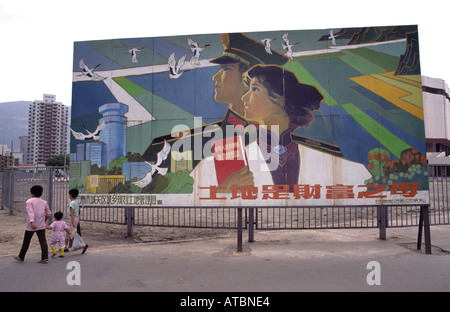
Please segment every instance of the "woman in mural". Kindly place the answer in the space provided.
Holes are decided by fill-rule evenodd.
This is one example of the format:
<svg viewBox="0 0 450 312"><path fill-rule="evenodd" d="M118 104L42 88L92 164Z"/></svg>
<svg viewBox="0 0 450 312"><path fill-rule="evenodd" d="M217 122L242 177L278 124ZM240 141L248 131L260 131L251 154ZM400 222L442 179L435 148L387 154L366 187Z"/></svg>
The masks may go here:
<svg viewBox="0 0 450 312"><path fill-rule="evenodd" d="M272 176L273 184L278 185L289 185L291 191L294 184L298 182L299 178L300 154L296 143L291 140L291 134L299 127L308 127L314 118L313 111L318 110L323 99L322 95L315 87L300 83L293 73L277 66L256 66L247 72L244 79L249 87L249 91L241 98L244 102L244 115L247 120L260 124L260 133L258 141L259 150L262 155L251 155L256 151L250 147L249 159L254 160L264 156L269 170ZM263 165L260 169L267 169Z"/></svg>
<svg viewBox="0 0 450 312"><path fill-rule="evenodd" d="M249 168L257 185L289 185L291 193L295 184L319 184L323 188L330 185L343 184L356 186L365 184L365 180L372 176L363 165L296 143L291 140L291 134L299 127L308 127L314 120L313 111L319 110L323 97L316 87L298 82L299 81L294 73L278 66L271 66L257 65L247 72L245 79L249 86L249 90L242 98L244 102L245 118L249 121L257 122L260 126L259 140L248 147Z"/></svg>
<svg viewBox="0 0 450 312"><path fill-rule="evenodd" d="M257 65L246 73L246 80L249 85L249 90L243 97L245 113L245 119L264 125L260 130L257 151L261 153L258 157L251 157L255 147L249 146L249 166L258 184L265 183L289 185L291 189L294 184L311 184L316 183L323 186L341 183L353 185L363 184L371 175L362 164L355 163L312 148L297 144L291 140L291 134L299 127L308 127L314 120L313 111L319 110L323 97L316 87L298 82L299 81L294 73L278 66L263 66ZM260 159L267 159L267 156L262 157L266 154L278 154L278 164L274 166L267 162L262 164ZM278 134L270 130L278 125ZM268 174L272 177L270 182ZM275 161L272 156L271 161Z"/></svg>

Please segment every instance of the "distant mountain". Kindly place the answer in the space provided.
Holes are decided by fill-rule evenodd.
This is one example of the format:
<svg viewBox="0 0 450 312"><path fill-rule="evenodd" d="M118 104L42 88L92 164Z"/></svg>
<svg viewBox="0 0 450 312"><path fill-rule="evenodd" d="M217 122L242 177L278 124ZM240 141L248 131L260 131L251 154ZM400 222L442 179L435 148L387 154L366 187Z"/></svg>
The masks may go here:
<svg viewBox="0 0 450 312"><path fill-rule="evenodd" d="M410 25L408 26L397 26L375 27L370 27L362 28L357 32L353 34L348 44L349 45L360 44L372 42L381 42L390 40L405 39L409 33L417 33L417 25Z"/></svg>
<svg viewBox="0 0 450 312"><path fill-rule="evenodd" d="M407 44L405 54L401 55L400 59L395 75L421 75L420 66L419 52L418 33L414 32L415 33L407 33Z"/></svg>
<svg viewBox="0 0 450 312"><path fill-rule="evenodd" d="M375 27L353 28L343 28L333 35L335 35L337 40L346 39L350 41L346 45L353 45L374 42L380 42L392 40L403 39L407 37L408 33L412 33L417 32L417 25L410 25L408 26L397 26ZM317 41L329 41L329 36L328 34L320 37Z"/></svg>
<svg viewBox="0 0 450 312"><path fill-rule="evenodd" d="M11 148L11 141L15 142L14 143L14 151L19 151L20 143L19 136L24 136L28 135L28 128L29 106L33 101L18 101L16 102L10 102L0 103L0 144L7 144L8 148Z"/></svg>

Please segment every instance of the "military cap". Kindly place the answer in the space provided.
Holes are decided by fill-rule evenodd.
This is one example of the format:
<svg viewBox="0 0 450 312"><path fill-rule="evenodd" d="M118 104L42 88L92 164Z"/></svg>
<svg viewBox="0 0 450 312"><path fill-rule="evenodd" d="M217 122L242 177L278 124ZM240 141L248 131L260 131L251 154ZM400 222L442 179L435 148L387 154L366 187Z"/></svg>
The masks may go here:
<svg viewBox="0 0 450 312"><path fill-rule="evenodd" d="M263 44L252 39L241 33L230 33L228 34L221 34L221 40L224 47L224 51L222 56L211 61L212 63L219 64L227 64L241 62L250 67L259 64L263 64L284 65L288 60L284 55L272 50L272 54L267 53Z"/></svg>

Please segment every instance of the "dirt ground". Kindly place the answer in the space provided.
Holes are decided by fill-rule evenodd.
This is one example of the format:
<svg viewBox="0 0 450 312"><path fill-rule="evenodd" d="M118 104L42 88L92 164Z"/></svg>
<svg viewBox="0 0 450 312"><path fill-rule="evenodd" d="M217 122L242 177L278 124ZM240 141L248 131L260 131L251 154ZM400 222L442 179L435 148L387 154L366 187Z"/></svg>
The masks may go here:
<svg viewBox="0 0 450 312"><path fill-rule="evenodd" d="M151 242L176 241L180 241L202 239L213 239L223 237L231 237L236 235L236 230L201 229L181 228L147 227L134 226L132 237L127 237L127 230L125 225L116 225L81 221L81 234L85 243L89 245L89 249L94 248L105 248L116 245L148 243ZM27 216L25 212L15 212L11 215L9 210L0 210L0 256L13 255L17 255L20 250L23 238ZM28 253L33 252L40 252L40 247L38 241L37 236L33 236ZM51 235L51 230L46 230L47 240L49 242Z"/></svg>

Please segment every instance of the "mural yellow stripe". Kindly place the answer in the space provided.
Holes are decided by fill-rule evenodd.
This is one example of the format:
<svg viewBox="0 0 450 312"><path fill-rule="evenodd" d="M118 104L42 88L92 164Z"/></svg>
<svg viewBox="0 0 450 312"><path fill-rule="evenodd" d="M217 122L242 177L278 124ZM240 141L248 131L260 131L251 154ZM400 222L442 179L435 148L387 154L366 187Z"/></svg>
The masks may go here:
<svg viewBox="0 0 450 312"><path fill-rule="evenodd" d="M424 120L422 108L407 102L401 98L412 94L397 87L382 81L371 75L363 76L350 78L351 80L387 100L398 107L404 110L418 118Z"/></svg>
<svg viewBox="0 0 450 312"><path fill-rule="evenodd" d="M398 158L400 157L402 151L411 147L411 146L396 136L383 126L363 111L350 102L345 104L341 104L341 107L348 113L372 136L377 140Z"/></svg>
<svg viewBox="0 0 450 312"><path fill-rule="evenodd" d="M410 93L406 96L402 97L402 100L406 101L413 105L414 105L423 109L423 103L422 90L421 85L419 86L403 81L394 76L394 72L387 72L389 73L377 74L373 74L372 76L382 81L399 88Z"/></svg>

